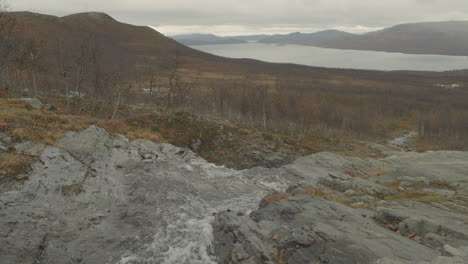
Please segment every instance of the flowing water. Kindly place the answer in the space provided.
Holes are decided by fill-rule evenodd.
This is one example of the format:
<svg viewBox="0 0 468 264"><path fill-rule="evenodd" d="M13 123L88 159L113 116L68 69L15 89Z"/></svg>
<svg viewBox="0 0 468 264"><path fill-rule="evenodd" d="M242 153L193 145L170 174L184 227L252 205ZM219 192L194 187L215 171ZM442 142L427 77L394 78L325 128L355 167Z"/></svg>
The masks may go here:
<svg viewBox="0 0 468 264"><path fill-rule="evenodd" d="M444 71L464 69L468 69L468 56L454 56L430 55L422 54L423 55L369 51L329 49L309 46L264 44L258 43L249 43L247 44L211 45L192 46L192 48L220 56L232 58L248 58L277 63L291 63L312 66L335 68L363 69L372 70L406 70L429 71Z"/></svg>
<svg viewBox="0 0 468 264"><path fill-rule="evenodd" d="M122 256L120 264L147 263L182 264L217 264L216 260L213 256L213 231L211 223L213 222L215 213L226 210L230 210L249 213L258 207L259 202L266 193L274 190L279 191L284 191L289 182L274 173L264 173L260 174L242 171L237 171L213 165L197 160L193 160L183 167L190 172L198 172L188 177L184 177L184 183L166 181L156 193L158 202L158 223L160 223L158 230L154 236L154 240L138 252ZM260 169L264 171L274 172L274 170Z"/></svg>

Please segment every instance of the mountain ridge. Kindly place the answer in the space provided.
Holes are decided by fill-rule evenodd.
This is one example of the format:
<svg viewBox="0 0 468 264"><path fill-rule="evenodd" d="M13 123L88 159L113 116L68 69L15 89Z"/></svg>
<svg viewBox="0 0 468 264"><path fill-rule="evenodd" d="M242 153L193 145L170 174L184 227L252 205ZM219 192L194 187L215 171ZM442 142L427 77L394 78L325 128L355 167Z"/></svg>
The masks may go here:
<svg viewBox="0 0 468 264"><path fill-rule="evenodd" d="M397 52L413 54L428 54L443 55L468 56L468 21L442 21L440 22L425 22L402 24L361 35L351 35L323 42L317 46L328 48L358 50L368 50L392 52Z"/></svg>
<svg viewBox="0 0 468 264"><path fill-rule="evenodd" d="M169 37L185 45L204 45L227 44L242 44L250 42L254 42L274 44L283 44L306 45L315 45L323 41L352 34L347 32L331 29L311 33L306 33L296 32L288 34L281 34L267 35L263 34L238 36L229 36L223 37L212 34L204 34L198 33L174 35Z"/></svg>
<svg viewBox="0 0 468 264"><path fill-rule="evenodd" d="M280 44L304 45L309 46L313 46L318 45L324 41L331 40L342 37L345 37L353 34L346 32L334 29L329 29L331 30L326 30L320 31L313 33L302 33L298 32L292 33L285 35L281 34L273 35L269 37L259 40L259 43Z"/></svg>
<svg viewBox="0 0 468 264"><path fill-rule="evenodd" d="M422 22L400 24L382 29L377 31L368 32L363 34L355 34L333 29L325 30L312 33L304 33L296 32L288 34L263 35L249 36L238 36L222 37L222 39L236 39L268 44L314 46L326 48L353 50L363 50L393 52L412 54L427 54L461 56L468 56L468 21L464 20L454 20L452 21L444 21ZM197 43L185 40L186 45L227 44L233 44L206 40L202 41L199 38ZM190 39L190 34L185 36ZM172 37L177 39L177 35Z"/></svg>
<svg viewBox="0 0 468 264"><path fill-rule="evenodd" d="M234 37L222 37L212 34L186 34L184 35L179 35L171 36L169 37L177 41L182 44L190 46L193 45L205 45L226 44L243 44L248 42L244 40L237 39Z"/></svg>

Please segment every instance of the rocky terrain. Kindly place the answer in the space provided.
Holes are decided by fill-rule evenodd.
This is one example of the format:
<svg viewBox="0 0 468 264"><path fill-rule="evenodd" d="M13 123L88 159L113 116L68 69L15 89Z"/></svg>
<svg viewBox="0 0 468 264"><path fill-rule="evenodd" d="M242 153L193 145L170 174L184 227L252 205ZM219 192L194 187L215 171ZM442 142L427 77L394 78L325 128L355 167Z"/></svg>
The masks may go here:
<svg viewBox="0 0 468 264"><path fill-rule="evenodd" d="M235 170L210 164L190 150L167 144L138 139L132 141L121 135L113 136L100 127L92 126L80 132L68 132L54 145L14 140L6 135L1 136L1 152L25 156L31 160L31 167L18 175L3 170L0 177L0 263L114 263L125 264L148 263L291 263L466 263L468 259L468 153L449 151L419 153L400 151L380 145L367 143L384 155L379 159L362 159L323 152L300 158L279 168L256 167L243 170Z"/></svg>

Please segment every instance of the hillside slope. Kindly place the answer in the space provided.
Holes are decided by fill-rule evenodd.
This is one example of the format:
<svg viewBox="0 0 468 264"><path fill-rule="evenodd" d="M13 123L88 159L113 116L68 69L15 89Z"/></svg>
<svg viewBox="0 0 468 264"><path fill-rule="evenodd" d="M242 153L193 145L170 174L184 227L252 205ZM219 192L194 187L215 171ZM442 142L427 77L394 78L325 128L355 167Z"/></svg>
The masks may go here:
<svg viewBox="0 0 468 264"><path fill-rule="evenodd" d="M163 57L174 52L174 49L183 47L176 42L163 36L162 34L146 26L135 26L119 22L115 20L106 14L93 12L76 14L63 17L58 17L26 12L15 12L9 14L13 15L22 26L23 33L25 37L33 39L38 42L41 41L46 44L48 52L46 56L48 60L45 64L49 67L57 63L58 56L61 49L65 50L65 61L71 62L77 58L85 48L89 54L92 50L96 51L105 63L104 68L110 67L117 63L131 68L141 56Z"/></svg>
<svg viewBox="0 0 468 264"><path fill-rule="evenodd" d="M319 46L329 48L344 49L369 50L418 54L460 55L463 56L468 56L468 21L451 21L447 22L431 22L421 23L403 24L388 28L383 30L362 35L351 35L323 42Z"/></svg>

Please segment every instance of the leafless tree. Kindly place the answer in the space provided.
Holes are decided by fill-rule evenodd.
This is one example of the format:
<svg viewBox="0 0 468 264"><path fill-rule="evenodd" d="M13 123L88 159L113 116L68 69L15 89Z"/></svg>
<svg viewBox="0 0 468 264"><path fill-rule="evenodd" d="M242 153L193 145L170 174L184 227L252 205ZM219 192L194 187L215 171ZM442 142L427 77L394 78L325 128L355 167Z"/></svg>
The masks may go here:
<svg viewBox="0 0 468 264"><path fill-rule="evenodd" d="M69 82L70 68L67 62L66 56L65 53L66 51L64 45L64 40L62 39L58 39L57 42L57 51L58 59L59 71L59 75L62 79L64 83L65 87L65 88L66 105L68 109L70 106L70 95Z"/></svg>
<svg viewBox="0 0 468 264"><path fill-rule="evenodd" d="M17 41L16 34L18 29L18 25L16 21L13 17L8 15L8 9L4 0L0 0L0 68L2 80L2 86L7 88L7 77L11 72L15 57L17 53Z"/></svg>
<svg viewBox="0 0 468 264"><path fill-rule="evenodd" d="M178 49L176 49L172 59L169 61L168 65L169 69L168 70L168 80L169 90L167 96L167 109L172 109L173 105L173 98L177 85L178 77L177 75L179 68L180 61Z"/></svg>
<svg viewBox="0 0 468 264"><path fill-rule="evenodd" d="M41 68L41 60L43 56L45 49L45 43L43 42L29 39L24 41L23 49L22 50L23 56L27 57L27 69L30 73L33 85L34 92L34 96L38 96L38 88L36 74Z"/></svg>
<svg viewBox="0 0 468 264"><path fill-rule="evenodd" d="M149 102L153 104L157 103L155 98L157 98L158 93L157 89L158 81L158 77L159 73L158 68L154 61L150 59L144 59L143 63L144 71L144 75L147 79L148 85Z"/></svg>

